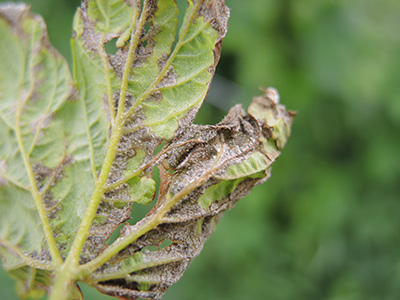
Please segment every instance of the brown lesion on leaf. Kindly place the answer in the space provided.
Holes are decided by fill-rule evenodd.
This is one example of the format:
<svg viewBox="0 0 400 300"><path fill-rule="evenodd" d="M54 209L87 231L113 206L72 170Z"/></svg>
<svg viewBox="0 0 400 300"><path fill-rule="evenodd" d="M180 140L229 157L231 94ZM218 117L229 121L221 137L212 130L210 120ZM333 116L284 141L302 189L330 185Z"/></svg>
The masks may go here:
<svg viewBox="0 0 400 300"><path fill-rule="evenodd" d="M201 0L200 0L194 2L198 2L203 2L202 3L199 9L198 14L204 18L204 21L210 23L214 30L220 33L219 39L222 39L226 34L228 26L228 21L230 13L229 8L225 4L225 0L207 0L203 1Z"/></svg>
<svg viewBox="0 0 400 300"><path fill-rule="evenodd" d="M30 129L31 133L37 138L35 140L39 139L44 136L44 134L41 130L48 127L53 119L55 114L54 112L50 113L44 113L42 117L39 119L33 120L30 124Z"/></svg>
<svg viewBox="0 0 400 300"><path fill-rule="evenodd" d="M29 40L29 34L23 29L22 25L25 19L35 19L41 22L41 26L45 29L45 25L42 19L38 16L31 14L30 7L23 3L17 4L5 4L2 8L0 14L2 19L9 23L9 27L14 34L20 38L24 40Z"/></svg>
<svg viewBox="0 0 400 300"><path fill-rule="evenodd" d="M56 167L52 168L47 167L42 162L37 162L32 164L32 169L35 176L35 181L40 195L44 195L50 190L52 186L55 186L58 182L62 180L64 176L64 169L68 166L74 163L74 159L71 155L67 154L67 148L65 148L63 155L60 159L60 161Z"/></svg>
<svg viewBox="0 0 400 300"><path fill-rule="evenodd" d="M59 163L56 167L52 168L47 167L39 162L32 165L32 169L34 173L36 185L38 189L40 196L42 200L43 206L49 220L57 220L58 218L57 214L62 208L62 199L53 197L52 188L58 184L64 177L64 169L74 163L74 161L71 155L67 155L65 150L64 154ZM57 226L53 226L52 228L54 236L56 237L60 234ZM58 247L61 252L66 249L67 245L64 243L59 243Z"/></svg>
<svg viewBox="0 0 400 300"><path fill-rule="evenodd" d="M79 20L81 25L80 32L73 32L73 39L78 38L83 41L85 47L91 52L98 53L99 44L102 40L104 44L109 40L111 40L117 36L109 36L108 39L102 38L102 35L100 33L96 32L95 28L96 22L89 17L88 10L88 0L82 1L81 6L76 12L79 16L79 18L76 16Z"/></svg>
<svg viewBox="0 0 400 300"><path fill-rule="evenodd" d="M162 224L155 229L150 231L135 243L125 249L120 253L119 257L131 257L140 252L141 262L132 267L138 270L132 273L127 273L124 278L105 280L99 282L93 285L101 291L113 296L123 296L132 299L136 299L140 297L148 299L161 299L167 288L178 281L190 263L201 251L205 241L213 232L220 217L207 217L199 224L198 220L191 220L185 223L173 224ZM104 279L111 276L110 270L117 270L122 261L117 258L113 258L101 272L94 274L93 278ZM157 245L159 250L153 251L144 251L142 250L151 245ZM171 244L167 247L162 248L158 247L166 240L170 240ZM147 283L145 291L143 283Z"/></svg>
<svg viewBox="0 0 400 300"><path fill-rule="evenodd" d="M108 55L108 62L110 63L111 69L115 74L118 78L122 78L124 70L125 64L128 54L128 52L123 49L118 49L120 50L117 50L116 54L112 55Z"/></svg>
<svg viewBox="0 0 400 300"><path fill-rule="evenodd" d="M85 243L80 259L80 263L83 264L93 259L98 256L100 252L104 250L107 246L107 241L118 226L129 219L131 215L132 206L128 203L124 203L116 201L109 202L107 201L102 201L97 210L95 218L90 229L89 236Z"/></svg>
<svg viewBox="0 0 400 300"><path fill-rule="evenodd" d="M158 226L144 234L112 258L89 278L95 287L106 294L133 299L140 297L151 299L160 299L170 285L178 281L189 264L200 252L204 244L225 211L231 209L237 201L249 193L254 186L269 179L271 165L280 152L278 147L268 156L270 149L265 148L265 141L274 144L279 137L283 146L289 134L289 130L282 132L283 136L273 135L277 125L290 128L294 113L287 112L284 107L266 93L262 96L255 98L249 109L252 112L256 106L259 110L254 114L246 114L239 105L232 108L226 117L219 123L213 126L197 125L186 125L181 128L174 139L165 145L165 151L160 151L160 159L155 162L159 167L161 176L158 202L148 215L133 226L125 225L118 239L123 239L137 231L150 220L160 216ZM251 157L254 152L264 156L265 167L254 176L242 175L242 178L227 195L205 207L200 206L199 199L206 190L224 181L227 169L233 165L239 165ZM122 266L124 258L136 256L141 258L130 270ZM165 248L158 247L164 240L170 240L171 244ZM163 208L173 201L173 206L164 213ZM156 246L155 251L142 251L150 246ZM184 190L190 191L176 198ZM173 175L166 170L172 170Z"/></svg>
<svg viewBox="0 0 400 300"><path fill-rule="evenodd" d="M209 68L209 72L213 75L216 67L219 61L222 44L222 40L225 36L227 32L228 26L228 21L230 14L230 10L225 4L225 0L197 0L202 2L199 11L199 15L203 17L205 21L209 23L215 31L216 30L219 34L219 36L216 43L214 51L214 64L213 68Z"/></svg>
<svg viewBox="0 0 400 300"><path fill-rule="evenodd" d="M66 100L69 101L78 101L79 97L78 90L75 85L75 83L70 83L68 89L68 96Z"/></svg>
<svg viewBox="0 0 400 300"><path fill-rule="evenodd" d="M173 66L171 65L170 65L165 75L157 85L157 89L161 89L175 86L177 83L177 79L178 75L177 75Z"/></svg>
<svg viewBox="0 0 400 300"><path fill-rule="evenodd" d="M136 50L135 54L135 58L133 63L133 67L140 67L151 57L153 53L153 49L155 45L155 43L151 40L147 40L147 38L142 38L140 44Z"/></svg>

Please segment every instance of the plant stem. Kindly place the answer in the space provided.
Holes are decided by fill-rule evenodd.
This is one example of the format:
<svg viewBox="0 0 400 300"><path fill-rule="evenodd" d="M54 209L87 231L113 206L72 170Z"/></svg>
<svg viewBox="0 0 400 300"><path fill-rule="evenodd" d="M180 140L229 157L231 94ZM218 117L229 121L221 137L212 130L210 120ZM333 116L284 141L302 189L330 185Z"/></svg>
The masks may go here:
<svg viewBox="0 0 400 300"><path fill-rule="evenodd" d="M132 64L134 60L134 55L139 44L142 31L147 21L149 10L149 2L145 1L144 7L140 16L139 23L135 27L137 20L137 14L134 15L132 22L131 40L128 51L128 54L122 79L120 97L118 107L117 116L113 127L109 145L102 169L99 176L93 193L73 243L71 249L65 262L56 274L55 283L51 292L50 300L62 300L70 298L71 287L76 280L81 277L78 271L79 260L84 244L87 239L96 212L105 190L104 188L106 184L112 164L114 160L120 138L122 133L125 103L129 76Z"/></svg>
<svg viewBox="0 0 400 300"><path fill-rule="evenodd" d="M29 179L30 185L29 189L34 199L35 205L38 212L45 236L49 249L52 260L53 265L56 269L63 263L62 259L58 250L56 242L51 230L50 223L43 205L42 199L37 187L35 177L30 160L29 156L27 152L23 143L23 139L21 129L21 117L23 110L25 102L29 99L33 91L34 86L32 85L28 95L23 100L21 95L19 96L16 114L15 128L15 132L19 147ZM31 71L30 76L33 83L34 76ZM23 91L22 87L20 87L20 91ZM33 44L31 47L34 48ZM29 63L33 64L32 62Z"/></svg>
<svg viewBox="0 0 400 300"><path fill-rule="evenodd" d="M148 16L144 16L145 10L144 10L140 18L138 28L132 32L128 55L122 80L120 97L119 101L117 117L114 128L113 127L110 141L102 169L97 182L91 199L89 203L70 252L66 261L77 265L78 263L79 257L85 242L89 234L90 227L96 214L97 209L104 193L104 189L117 150L118 144L122 131L122 122L126 96L130 68L134 59L134 54L140 39L140 35ZM136 17L133 18L133 23L136 23Z"/></svg>
<svg viewBox="0 0 400 300"><path fill-rule="evenodd" d="M138 228L134 231L120 239L118 239L97 257L93 260L79 267L82 278L86 278L106 262L113 256L143 235L157 226L161 223L164 216L178 201L198 187L204 184L214 171L209 171L193 183L188 185L172 197L166 201L159 201L164 204L157 208L156 212L147 219L142 219L143 225Z"/></svg>
<svg viewBox="0 0 400 300"><path fill-rule="evenodd" d="M75 281L74 276L69 267L70 266L65 264L58 270L55 281L50 294L49 299L50 300L67 300L71 298L71 293L73 288L74 282Z"/></svg>
<svg viewBox="0 0 400 300"><path fill-rule="evenodd" d="M217 155L213 164L208 172L206 172L200 177L192 183L187 185L181 190L169 199L169 195L167 192L167 199L159 201L160 205L153 214L148 217L141 220L142 226L141 226L127 235L117 240L95 259L81 266L79 274L82 276L82 279L89 277L92 273L120 251L149 231L153 229L161 223L164 216L178 201L206 182L218 169L217 165L221 158L223 153L223 144L221 144L221 148Z"/></svg>

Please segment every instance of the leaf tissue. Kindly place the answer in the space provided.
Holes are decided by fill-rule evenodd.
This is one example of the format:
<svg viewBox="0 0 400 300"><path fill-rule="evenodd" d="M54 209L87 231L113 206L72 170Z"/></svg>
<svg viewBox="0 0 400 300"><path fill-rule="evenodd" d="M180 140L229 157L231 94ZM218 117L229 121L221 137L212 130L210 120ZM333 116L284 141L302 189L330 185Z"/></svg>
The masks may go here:
<svg viewBox="0 0 400 300"><path fill-rule="evenodd" d="M3 266L18 281L17 290L21 297L38 297L47 292L51 299L83 299L77 281L85 282L103 293L123 299L160 299L168 288L179 279L192 260L198 255L224 211L229 209L255 186L269 178L271 166L287 140L294 114L286 111L274 89L267 89L262 96L254 98L246 113L240 105L235 105L218 125L194 125L193 121L208 91L220 54L222 40L226 33L229 11L223 0L188 0L187 11L179 12L176 0L85 0L76 12L72 36L73 67L71 72L65 59L50 45L42 18L31 13L25 4L5 4L0 6L0 187L0 255ZM136 223L131 220L133 206L150 204L154 200L155 204L149 213ZM116 49L115 53L109 53L107 46L110 42Z"/></svg>

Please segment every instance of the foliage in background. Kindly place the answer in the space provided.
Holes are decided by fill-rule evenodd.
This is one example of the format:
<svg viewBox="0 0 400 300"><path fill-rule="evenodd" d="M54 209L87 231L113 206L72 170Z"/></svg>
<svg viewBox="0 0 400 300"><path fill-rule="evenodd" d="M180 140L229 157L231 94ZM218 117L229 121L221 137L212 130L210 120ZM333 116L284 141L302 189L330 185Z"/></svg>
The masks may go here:
<svg viewBox="0 0 400 300"><path fill-rule="evenodd" d="M299 111L293 136L268 183L258 187L220 222L218 229L208 242L200 257L196 259L181 281L169 290L164 299L271 299L276 300L299 299L394 300L400 298L400 241L398 236L400 203L399 196L400 161L398 157L400 146L400 55L399 21L400 4L394 0L372 1L340 1L254 0L250 6L247 1L226 0L231 9L230 31L224 41L223 52L217 73L234 81L240 86L239 92L248 95L254 94L259 85L272 85L280 90L283 101L291 108ZM79 1L32 0L33 10L42 13L50 26L50 38L64 55L69 52L64 34L69 37L73 12ZM200 111L199 122L217 123L223 114L214 107L206 104ZM1 294L6 299L15 299L13 282L1 276ZM102 299L100 295L94 295L92 299ZM240 239L231 238L238 235Z"/></svg>

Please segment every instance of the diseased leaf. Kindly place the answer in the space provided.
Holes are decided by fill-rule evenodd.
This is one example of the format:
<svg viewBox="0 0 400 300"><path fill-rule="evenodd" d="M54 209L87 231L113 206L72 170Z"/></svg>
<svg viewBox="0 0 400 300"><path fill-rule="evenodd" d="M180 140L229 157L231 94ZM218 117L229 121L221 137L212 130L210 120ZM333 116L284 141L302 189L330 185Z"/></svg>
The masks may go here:
<svg viewBox="0 0 400 300"><path fill-rule="evenodd" d="M169 181L164 181L167 186L160 187L160 198L152 212L136 225L125 225L117 244L141 231L147 222L157 221L157 227L140 236L135 242L130 244L116 255L100 269L93 274L89 280L101 291L110 295L133 299L139 298L160 299L168 287L179 280L187 266L200 252L204 243L213 231L223 212L232 208L237 201L250 192L251 188L267 179L270 174L270 167L287 140L293 115L285 111L284 107L271 100L267 94L261 97L256 97L250 107L249 112L258 104L259 110L257 116L245 115L240 105L232 108L227 117L215 126L206 126L192 125L179 134L167 147L167 151L161 163L176 169ZM173 241L171 245L152 252L142 250L147 247L160 245L167 240ZM124 258L140 255L140 259L127 266ZM277 125L287 135L274 135ZM267 141L268 149L263 142Z"/></svg>
<svg viewBox="0 0 400 300"><path fill-rule="evenodd" d="M134 0L124 1L86 0L81 3L74 20L72 41L73 77L64 59L50 46L42 19L30 13L26 5L6 5L0 7L0 32L3 50L0 54L0 208L0 254L5 268L18 279L20 295L40 296L43 291L50 292L52 299L82 299L76 280L85 281L104 293L124 299L160 299L167 289L180 278L189 264L199 253L224 211L229 209L255 186L269 178L271 165L288 139L293 115L278 103L277 91L269 89L261 96L254 99L246 115L240 105L233 107L225 118L216 126L194 125L193 120L207 93L219 58L222 39L226 34L229 11L223 0L190 0L181 26L177 29L179 9L175 0ZM109 238L118 226L130 218L133 203L148 204L157 196L157 202L150 212L133 226L125 223L117 240L110 244ZM106 52L111 42L118 48L114 54ZM154 168L160 169L160 181L153 177ZM160 186L156 192L156 181Z"/></svg>
<svg viewBox="0 0 400 300"><path fill-rule="evenodd" d="M4 267L18 280L18 290L21 295L40 295L38 289L47 289L50 281L48 267L50 260L50 252L53 259L57 259L56 249L47 218L45 193L55 181L57 170L61 170L65 156L64 134L62 130L55 135L43 133L52 125L56 113L71 95L71 80L66 62L50 46L46 35L45 26L42 19L29 13L28 8L23 5L6 5L0 9L0 34L1 38L0 67L0 185L0 249Z"/></svg>
<svg viewBox="0 0 400 300"><path fill-rule="evenodd" d="M84 250L88 257L94 257L103 246L107 238L118 225L128 219L132 202L147 203L153 199L156 189L149 189L141 197L132 183L151 173L151 168L154 163L153 153L163 139L170 140L178 128L178 121L184 127L191 123L207 92L219 53L219 44L226 31L227 11L222 9L223 3L212 5L213 9L203 16L199 15L210 2L197 1L189 4L177 41L175 41L178 10L175 1L170 0L162 1L146 1L141 5L140 1L124 2L124 10L110 2L100 1L85 1L76 15L74 23L74 36L72 47L74 55L75 75L78 84L80 101L85 106L77 114L88 115L86 135L89 137L92 169L94 174L98 172L105 158L107 145L110 141L109 134L119 137L119 142L108 147L116 147L116 155L107 178L107 186L100 208L97 226L92 226L91 235ZM105 44L115 40L119 49L115 55L105 53ZM129 26L124 16L128 14L132 16ZM80 224L75 220L68 220L63 223ZM131 43L122 45L121 38ZM85 132L81 126L76 129ZM128 203L121 208L121 202ZM68 229L68 236L74 235ZM83 197L76 195L74 199ZM101 218L106 222L101 224Z"/></svg>

